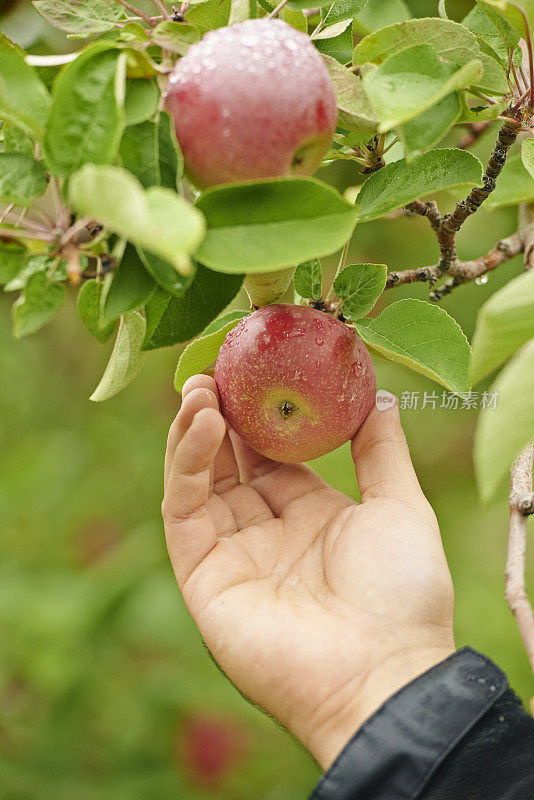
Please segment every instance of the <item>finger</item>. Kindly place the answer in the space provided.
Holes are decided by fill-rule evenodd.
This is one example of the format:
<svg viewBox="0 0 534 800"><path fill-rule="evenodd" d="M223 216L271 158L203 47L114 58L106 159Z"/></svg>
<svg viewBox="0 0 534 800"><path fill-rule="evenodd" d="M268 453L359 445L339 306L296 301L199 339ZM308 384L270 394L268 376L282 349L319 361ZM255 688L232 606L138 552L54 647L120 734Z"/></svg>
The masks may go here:
<svg viewBox="0 0 534 800"><path fill-rule="evenodd" d="M217 541L216 527L207 507L210 491L210 470L226 431L225 423L220 413L212 408L204 408L197 412L191 424L176 447L162 507L169 553L178 582L181 587Z"/></svg>
<svg viewBox="0 0 534 800"><path fill-rule="evenodd" d="M190 425L196 413L203 408L208 407L214 408L218 411L218 401L215 395L206 388L196 387L192 387L190 391L184 396L181 407L177 415L170 428L168 437L165 457L164 480L164 490L166 487L172 462L177 445Z"/></svg>
<svg viewBox="0 0 534 800"><path fill-rule="evenodd" d="M225 438L216 456L214 463L214 468L212 474L212 481L215 485L215 491L219 493L239 483L239 472L232 445L227 435ZM219 408L219 398L217 386L213 377L203 374L199 374L191 377L186 381L182 390L183 399L191 394L196 394L199 389L211 392L215 399L215 407L211 401L210 406Z"/></svg>
<svg viewBox="0 0 534 800"><path fill-rule="evenodd" d="M380 410L375 406L353 440L351 448L359 488L364 501L371 498L396 496L405 499L425 500L413 467L406 439L400 421L397 397L381 391L383 398L394 398L385 410Z"/></svg>
<svg viewBox="0 0 534 800"><path fill-rule="evenodd" d="M230 434L243 480L259 493L272 511L275 516L279 516L289 504L311 492L328 486L311 468L304 464L284 463L273 461L255 452L232 431Z"/></svg>

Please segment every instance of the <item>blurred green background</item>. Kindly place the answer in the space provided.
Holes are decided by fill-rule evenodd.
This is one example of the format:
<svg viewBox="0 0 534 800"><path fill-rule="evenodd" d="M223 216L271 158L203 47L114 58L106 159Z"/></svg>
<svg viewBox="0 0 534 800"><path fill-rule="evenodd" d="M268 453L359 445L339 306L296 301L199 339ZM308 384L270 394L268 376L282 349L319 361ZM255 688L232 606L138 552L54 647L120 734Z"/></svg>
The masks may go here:
<svg viewBox="0 0 534 800"><path fill-rule="evenodd" d="M10 331L10 295L0 295L0 740L0 800L177 800L251 800L302 800L311 789L320 772L307 753L274 722L246 703L211 661L177 591L165 550L160 514L162 463L167 429L180 404L171 384L178 348L152 352L138 379L116 399L98 406L87 401L109 358L110 345L100 350L76 318L74 290L58 318L38 335L15 342ZM513 619L504 602L504 565L507 530L507 488L504 484L491 506L481 508L474 484L471 453L476 411L404 410L403 420L421 482L438 515L456 590L456 642L477 647L499 663L525 701L534 693L532 677ZM392 269L433 263L437 251L425 220L407 218L366 224L356 231L349 260L387 263ZM500 267L485 286L469 285L456 290L443 304L471 337L477 310L490 294L521 270L520 258ZM489 214L482 211L466 225L459 244L462 258L478 256L515 228L515 212L506 210ZM20 3L0 27L37 53L65 46L65 40ZM380 386L396 393L442 391L435 384L403 368L375 359ZM317 461L316 468L337 487L355 497L357 487L347 447ZM342 161L320 175L342 189L361 180L356 169ZM405 296L426 297L424 285L390 291L387 302ZM435 15L438 2L411 2L416 14ZM449 2L446 7L459 18L472 6L472 2ZM476 154L486 157L494 134L490 133L477 144ZM529 588L534 597L534 557L529 555ZM454 199L442 197L444 207Z"/></svg>

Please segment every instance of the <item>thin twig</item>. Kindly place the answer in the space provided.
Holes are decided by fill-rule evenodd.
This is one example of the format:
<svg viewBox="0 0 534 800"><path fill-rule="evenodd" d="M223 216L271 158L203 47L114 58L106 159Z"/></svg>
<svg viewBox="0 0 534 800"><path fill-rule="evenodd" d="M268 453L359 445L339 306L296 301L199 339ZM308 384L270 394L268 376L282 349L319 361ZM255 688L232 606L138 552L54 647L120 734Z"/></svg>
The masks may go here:
<svg viewBox="0 0 534 800"><path fill-rule="evenodd" d="M526 43L528 54L529 67L530 99L530 104L531 108L534 107L534 55L529 22L527 15L523 8L517 4L517 8L523 16L526 31L526 35L524 40Z"/></svg>
<svg viewBox="0 0 534 800"><path fill-rule="evenodd" d="M150 27L155 27L152 18L148 15L134 6L126 0L115 0L134 15L145 21Z"/></svg>
<svg viewBox="0 0 534 800"><path fill-rule="evenodd" d="M0 227L0 238L21 239L32 239L48 242L52 242L55 240L55 236L51 233L44 233L33 232L26 229L17 229Z"/></svg>
<svg viewBox="0 0 534 800"><path fill-rule="evenodd" d="M165 20L171 20L171 16L169 13L163 0L153 0L154 4L155 4L159 11L161 11L162 15Z"/></svg>
<svg viewBox="0 0 534 800"><path fill-rule="evenodd" d="M469 149L480 137L488 128L491 124L491 121L484 121L480 122L469 123L469 132L460 141L457 145L459 149Z"/></svg>
<svg viewBox="0 0 534 800"><path fill-rule="evenodd" d="M79 219L65 232L60 241L60 247L64 247L75 239L75 237L91 223L91 217L84 217Z"/></svg>
<svg viewBox="0 0 534 800"><path fill-rule="evenodd" d="M267 19L272 19L278 15L281 10L286 6L289 1L290 0L281 0L281 1L273 10L267 17Z"/></svg>
<svg viewBox="0 0 534 800"><path fill-rule="evenodd" d="M2 219L8 222L10 222L28 232L46 233L50 230L42 225L27 219L23 218L23 215L18 215L4 210L2 213Z"/></svg>
<svg viewBox="0 0 534 800"><path fill-rule="evenodd" d="M525 570L527 535L527 515L534 513L534 494L532 490L532 477L534 453L534 442L526 446L514 463L511 470L510 513L510 523L505 575L506 583L505 596L510 609L514 615L533 670L534 672L534 614L527 595L525 583Z"/></svg>

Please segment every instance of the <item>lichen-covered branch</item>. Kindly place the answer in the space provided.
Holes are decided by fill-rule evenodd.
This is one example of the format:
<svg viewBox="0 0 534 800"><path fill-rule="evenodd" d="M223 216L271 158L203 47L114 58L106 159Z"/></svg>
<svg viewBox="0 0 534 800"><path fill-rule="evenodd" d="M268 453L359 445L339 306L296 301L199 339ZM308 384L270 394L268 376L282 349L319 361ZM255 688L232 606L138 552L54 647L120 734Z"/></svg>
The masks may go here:
<svg viewBox="0 0 534 800"><path fill-rule="evenodd" d="M465 262L458 262L456 274L448 278L443 285L433 290L430 295L430 299L438 300L450 292L455 286L475 280L490 271L512 258L523 250L523 239L519 231L511 236L499 241L491 251L480 258ZM386 289L409 283L418 282L428 282L432 287L441 275L439 264L431 266L389 273L387 278Z"/></svg>
<svg viewBox="0 0 534 800"><path fill-rule="evenodd" d="M424 202L419 199L417 199L404 207L406 211L418 215L425 217L429 220L432 229L437 231L441 224L441 217L436 201Z"/></svg>
<svg viewBox="0 0 534 800"><path fill-rule="evenodd" d="M436 302L448 294L458 285L476 280L514 257L523 250L523 241L518 231L511 236L498 242L496 246L487 254L477 259L464 262L458 261L454 275L447 278L444 283L430 292L429 299Z"/></svg>
<svg viewBox="0 0 534 800"><path fill-rule="evenodd" d="M442 216L440 227L436 230L440 251L438 265L441 273L455 270L458 263L456 248L456 235L468 217L475 213L495 188L497 178L504 166L510 148L516 140L522 126L519 111L518 118L508 118L502 125L483 177L483 187L475 187L469 194L466 199L458 202L453 213Z"/></svg>
<svg viewBox="0 0 534 800"><path fill-rule="evenodd" d="M510 524L505 577L506 577L505 599L515 617L534 672L534 614L527 595L525 583L525 572L527 529L528 515L534 513L534 494L532 490L532 477L534 453L534 441L523 450L514 463L511 470L510 515Z"/></svg>

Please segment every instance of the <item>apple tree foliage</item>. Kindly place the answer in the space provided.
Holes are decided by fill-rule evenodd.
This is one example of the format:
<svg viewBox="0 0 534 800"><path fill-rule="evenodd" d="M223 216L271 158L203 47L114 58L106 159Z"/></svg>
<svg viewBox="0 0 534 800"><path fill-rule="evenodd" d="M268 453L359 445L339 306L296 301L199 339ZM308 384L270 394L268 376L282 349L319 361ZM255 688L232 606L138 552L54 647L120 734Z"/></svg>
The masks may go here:
<svg viewBox="0 0 534 800"><path fill-rule="evenodd" d="M471 347L457 322L434 301L473 276L456 256L456 234L466 217L483 202L492 207L534 203L534 138L529 138L532 109L527 43L534 28L534 1L478 0L462 23L448 19L446 1L439 2L439 17L413 18L402 0L290 0L275 13L309 37L324 59L337 94L338 127L324 163L348 159L361 171L363 182L349 197L317 178L274 179L214 187L199 193L184 179L184 165L171 120L161 101L168 74L178 59L209 30L273 13L274 0L193 0L177 9L156 1L150 13L113 0L33 0L34 10L72 39L73 53L42 57L29 55L2 34L0 38L0 283L15 298L11 312L15 337L36 333L58 313L67 292L76 292L79 318L98 344L115 339L110 361L91 399L100 402L114 395L136 377L150 349L183 344L175 378L177 391L190 375L211 365L227 332L252 309L226 311L248 276L287 272L294 284L294 301L330 311L352 325L373 353L419 372L459 395L498 368L499 406L481 413L475 451L482 495L488 497L518 452L534 437L534 271L515 278L482 308ZM346 264L349 243L362 224L405 210L427 216L437 235L436 266L390 274L385 264ZM474 133L490 127L497 143L493 164L484 165L461 143L467 126ZM430 302L413 299L390 300L395 285L413 280L430 282ZM429 198L445 189L467 198L451 216L441 215ZM324 286L320 259L341 252L333 287ZM385 290L389 302L379 314L372 311Z"/></svg>

